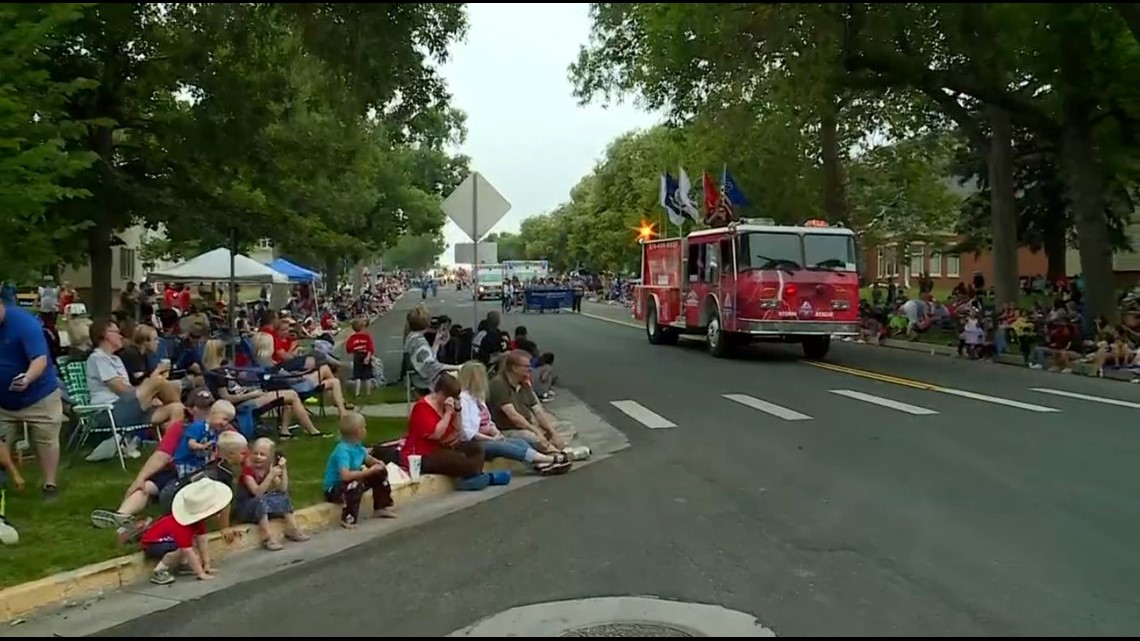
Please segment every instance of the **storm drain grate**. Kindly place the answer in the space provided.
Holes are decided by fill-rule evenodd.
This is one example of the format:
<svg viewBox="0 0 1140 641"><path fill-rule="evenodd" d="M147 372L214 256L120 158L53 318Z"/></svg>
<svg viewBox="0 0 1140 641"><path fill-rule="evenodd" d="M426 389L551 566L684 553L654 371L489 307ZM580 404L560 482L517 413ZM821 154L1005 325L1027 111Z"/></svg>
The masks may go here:
<svg viewBox="0 0 1140 641"><path fill-rule="evenodd" d="M666 625L650 623L628 623L616 622L582 627L567 631L559 636L564 637L695 637L696 635L688 631Z"/></svg>

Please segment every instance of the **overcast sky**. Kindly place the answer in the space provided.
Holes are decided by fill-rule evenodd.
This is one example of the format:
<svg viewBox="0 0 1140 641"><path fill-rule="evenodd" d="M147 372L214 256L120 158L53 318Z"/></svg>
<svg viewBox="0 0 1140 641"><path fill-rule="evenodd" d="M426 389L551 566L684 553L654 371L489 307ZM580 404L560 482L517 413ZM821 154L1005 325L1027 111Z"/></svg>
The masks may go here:
<svg viewBox="0 0 1140 641"><path fill-rule="evenodd" d="M652 125L657 118L629 104L604 109L598 105L578 107L566 71L589 34L588 4L469 3L470 27L466 40L454 47L452 60L442 69L454 96L454 104L467 113L469 136L461 151L472 157L472 168L483 174L512 204L512 209L493 231L516 231L522 219L546 212L568 199L570 189L589 171L612 139L626 131ZM452 262L452 244L470 241L449 221L444 233L450 246L442 258L444 263Z"/></svg>

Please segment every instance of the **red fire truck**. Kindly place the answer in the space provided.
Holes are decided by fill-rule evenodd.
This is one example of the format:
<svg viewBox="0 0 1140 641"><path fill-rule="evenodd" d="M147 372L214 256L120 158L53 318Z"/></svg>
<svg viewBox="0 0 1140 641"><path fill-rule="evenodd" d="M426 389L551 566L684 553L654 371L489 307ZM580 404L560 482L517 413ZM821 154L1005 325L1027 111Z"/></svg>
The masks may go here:
<svg viewBox="0 0 1140 641"><path fill-rule="evenodd" d="M648 340L653 345L675 343L681 334L705 335L711 355L725 358L735 345L755 341L801 343L807 359L824 359L833 336L857 336L859 289L854 232L814 220L797 227L777 225L769 219L745 219L727 226L695 231L686 237L649 240L642 243L642 278L634 293L634 316L645 323Z"/></svg>

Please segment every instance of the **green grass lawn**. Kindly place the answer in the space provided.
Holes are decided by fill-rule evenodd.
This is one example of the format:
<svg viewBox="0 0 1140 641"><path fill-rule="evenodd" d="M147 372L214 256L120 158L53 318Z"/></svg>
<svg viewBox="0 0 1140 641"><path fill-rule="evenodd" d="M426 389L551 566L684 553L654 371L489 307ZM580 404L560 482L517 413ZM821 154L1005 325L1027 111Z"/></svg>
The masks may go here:
<svg viewBox="0 0 1140 641"><path fill-rule="evenodd" d="M359 397L353 396L352 382L350 381L345 384L346 400L354 405L358 407L394 403L407 403L406 392L404 385L374 389L371 394L362 394Z"/></svg>
<svg viewBox="0 0 1140 641"><path fill-rule="evenodd" d="M124 472L115 461L87 463L78 455L72 465L64 468L60 475L61 493L55 501L45 502L39 493L38 464L33 460L27 461L20 467L28 486L21 492L7 491L7 515L20 532L20 542L14 546L0 546L0 588L7 587L135 552L137 548L118 547L113 531L94 529L87 516L94 508L115 509L123 497L123 493L149 453L145 449L142 458L128 461L128 471ZM335 438L321 439L298 438L283 441L278 448L288 459L291 495L298 509L323 501L322 478L328 455L337 442ZM401 436L405 430L405 419L368 417L369 442L379 442ZM314 418L316 425L325 432L335 433L338 429L337 417Z"/></svg>

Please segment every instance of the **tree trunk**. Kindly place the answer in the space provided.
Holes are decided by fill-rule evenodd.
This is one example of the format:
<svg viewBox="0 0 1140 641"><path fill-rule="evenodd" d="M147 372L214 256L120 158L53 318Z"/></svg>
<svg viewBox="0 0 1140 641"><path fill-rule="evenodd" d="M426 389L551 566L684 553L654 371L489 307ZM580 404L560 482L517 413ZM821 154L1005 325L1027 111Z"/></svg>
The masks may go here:
<svg viewBox="0 0 1140 641"><path fill-rule="evenodd" d="M991 127L991 137L987 164L991 195L991 228L993 263L994 267L993 280L996 302L999 307L1010 302L1016 303L1019 298L1019 276L1017 226L1017 214L1013 174L1014 165L1011 133L1012 127L1009 113L1001 108L988 106L985 111Z"/></svg>
<svg viewBox="0 0 1140 641"><path fill-rule="evenodd" d="M324 280L326 295L331 298L336 294L342 262L341 258L334 256L329 256L325 258Z"/></svg>
<svg viewBox="0 0 1140 641"><path fill-rule="evenodd" d="M1058 212L1054 215L1047 216L1044 222L1044 228L1042 232L1042 248L1047 260L1047 271L1046 276L1049 282L1055 283L1066 276L1067 268L1067 227L1062 212Z"/></svg>
<svg viewBox="0 0 1140 641"><path fill-rule="evenodd" d="M1059 147L1066 189L1072 207L1085 286L1085 320L1101 314L1114 323L1118 318L1110 239L1104 192L1104 178L1099 156L1096 149L1093 130L1094 96L1089 87L1090 66L1094 55L1089 34L1083 30L1062 29L1059 92L1061 96L1061 126Z"/></svg>
<svg viewBox="0 0 1140 641"><path fill-rule="evenodd" d="M1063 127L1060 146L1068 196L1072 205L1078 242L1082 273L1085 284L1085 301L1086 317L1105 316L1112 322L1117 321L1118 307L1116 300L1111 247L1103 190L1103 176L1093 140L1093 133L1087 112L1073 106L1066 100L1063 109Z"/></svg>
<svg viewBox="0 0 1140 641"><path fill-rule="evenodd" d="M820 115L820 139L823 181L823 210L827 220L849 226L846 189L843 164L839 146L838 121L838 108L832 103L824 107Z"/></svg>

